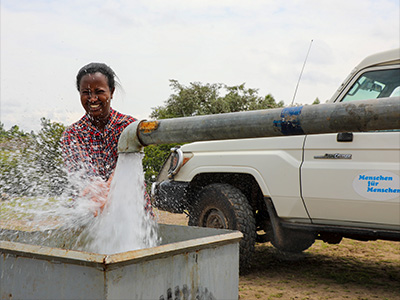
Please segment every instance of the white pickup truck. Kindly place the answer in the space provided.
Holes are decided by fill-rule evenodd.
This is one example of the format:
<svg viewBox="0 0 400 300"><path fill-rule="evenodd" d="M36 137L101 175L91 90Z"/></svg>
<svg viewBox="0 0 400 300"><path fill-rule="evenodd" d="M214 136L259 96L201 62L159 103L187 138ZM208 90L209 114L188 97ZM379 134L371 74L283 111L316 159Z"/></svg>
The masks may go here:
<svg viewBox="0 0 400 300"><path fill-rule="evenodd" d="M317 238L329 243L340 243L343 237L365 241L380 239L400 241L400 130L357 132L260 138L191 143L174 149L164 165L152 190L154 205L161 209L176 213L186 212L189 216L189 225L235 229L239 230L245 235L240 244L240 266L244 268L253 254L255 242L271 242L279 251L296 253L303 251L312 245ZM330 100L333 103L400 96L400 48L367 57L352 71Z"/></svg>

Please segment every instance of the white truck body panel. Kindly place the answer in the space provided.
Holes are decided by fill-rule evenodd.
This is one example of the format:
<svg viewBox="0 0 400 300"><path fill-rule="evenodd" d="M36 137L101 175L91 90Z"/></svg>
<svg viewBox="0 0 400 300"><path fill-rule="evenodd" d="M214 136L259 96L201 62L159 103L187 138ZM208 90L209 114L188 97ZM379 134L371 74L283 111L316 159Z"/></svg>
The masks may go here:
<svg viewBox="0 0 400 300"><path fill-rule="evenodd" d="M362 222L357 225L362 227L364 223L385 224L385 227L390 226L399 229L400 223L400 195L399 191L400 159L400 132L368 132L364 133L353 133L354 137L353 142L337 142L335 134L307 136L304 151L304 162L301 170L303 199L314 223L325 223L328 219L336 223L353 222ZM351 159L317 159L327 153L352 154Z"/></svg>
<svg viewBox="0 0 400 300"><path fill-rule="evenodd" d="M307 220L309 219L301 198L299 186L300 185L299 170L302 159L302 149L304 141L304 136L294 136L290 137L264 138L194 143L182 146L182 152L191 152L195 155L176 176L175 181L191 181L197 174L210 173L245 173L253 175L257 181L264 195L277 200L276 204L276 208L280 216L287 218L299 218ZM283 179L281 174L285 174Z"/></svg>

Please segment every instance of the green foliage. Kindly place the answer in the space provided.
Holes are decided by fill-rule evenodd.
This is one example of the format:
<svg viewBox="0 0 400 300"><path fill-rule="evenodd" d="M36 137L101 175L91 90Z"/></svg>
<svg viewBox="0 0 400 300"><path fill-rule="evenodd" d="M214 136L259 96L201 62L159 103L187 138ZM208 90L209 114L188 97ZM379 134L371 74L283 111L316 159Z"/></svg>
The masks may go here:
<svg viewBox="0 0 400 300"><path fill-rule="evenodd" d="M148 192L150 189L152 184L155 180L161 167L168 156L170 152L170 149L178 145L179 144L165 144L161 145L150 145L144 148L145 155L143 159L143 167L145 174L145 180Z"/></svg>
<svg viewBox="0 0 400 300"><path fill-rule="evenodd" d="M229 86L220 83L210 84L209 83L203 84L199 82L190 83L189 87L181 84L176 80L170 80L170 85L173 92L166 101L164 105L153 108L150 118L161 119L183 117L188 117L198 115L204 115L226 113L284 107L283 101L277 103L270 93L264 97L258 96L258 89L246 88L244 83L236 86ZM165 159L168 155L173 145L157 145L153 146L149 146L145 148L145 156L143 163L147 185L154 181Z"/></svg>
<svg viewBox="0 0 400 300"><path fill-rule="evenodd" d="M318 97L317 97L312 104L313 105L321 104L320 103L320 101Z"/></svg>
<svg viewBox="0 0 400 300"><path fill-rule="evenodd" d="M28 190L32 187L32 182L30 176L26 176L25 171L30 165L31 158L29 154L32 150L33 140L30 135L20 134L17 126L13 126L9 131L2 131L2 134L0 144L0 196L9 195L26 195Z"/></svg>
<svg viewBox="0 0 400 300"><path fill-rule="evenodd" d="M3 137L4 138L7 134L6 130L4 128L4 124L0 122L0 139L1 141Z"/></svg>
<svg viewBox="0 0 400 300"><path fill-rule="evenodd" d="M52 195L61 193L67 181L67 175L64 168L60 144L61 136L65 129L64 124L53 122L42 117L41 122L42 127L38 134L33 134L34 140L35 141L34 148L35 150L34 157L37 167L37 172L41 179L41 185L46 187L46 190Z"/></svg>
<svg viewBox="0 0 400 300"><path fill-rule="evenodd" d="M19 183L23 177L22 160L26 160L26 154L33 143L31 136L19 129L17 125L12 126L9 130L5 130L4 124L0 123L0 197L4 194L8 194L12 191L24 191L26 185L23 186L17 183ZM26 180L28 184L30 180Z"/></svg>
<svg viewBox="0 0 400 300"><path fill-rule="evenodd" d="M4 124L0 122L0 143L1 143L10 139L25 137L29 136L29 134L24 132L25 131L20 130L19 126L15 125L10 128L9 130L5 130L4 125Z"/></svg>
<svg viewBox="0 0 400 300"><path fill-rule="evenodd" d="M7 131L8 136L13 137L20 137L27 136L27 133L26 133L21 130L20 130L18 125L13 125L15 126L12 126L8 132Z"/></svg>
<svg viewBox="0 0 400 300"><path fill-rule="evenodd" d="M176 80L170 80L170 85L174 93L165 101L165 105L154 108L150 116L152 118L160 119L192 116L197 115L203 115L225 113L243 111L264 109L281 107L285 106L283 102L276 103L275 99L269 94L264 97L259 97L257 89L246 88L244 83L237 86L228 86L224 84L204 84L197 82L192 83L187 87L181 84Z"/></svg>

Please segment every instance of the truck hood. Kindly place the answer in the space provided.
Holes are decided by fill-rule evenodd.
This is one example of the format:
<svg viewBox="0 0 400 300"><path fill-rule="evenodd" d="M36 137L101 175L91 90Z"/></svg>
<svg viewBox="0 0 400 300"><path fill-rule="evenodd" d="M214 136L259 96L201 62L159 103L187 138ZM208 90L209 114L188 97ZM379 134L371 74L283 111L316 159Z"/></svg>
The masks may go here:
<svg viewBox="0 0 400 300"><path fill-rule="evenodd" d="M181 148L183 152L197 152L236 151L249 151L271 149L281 150L284 149L301 149L304 141L305 135L301 135L297 136L268 137L264 138L243 139L233 140L215 141L203 142L196 142L184 145Z"/></svg>

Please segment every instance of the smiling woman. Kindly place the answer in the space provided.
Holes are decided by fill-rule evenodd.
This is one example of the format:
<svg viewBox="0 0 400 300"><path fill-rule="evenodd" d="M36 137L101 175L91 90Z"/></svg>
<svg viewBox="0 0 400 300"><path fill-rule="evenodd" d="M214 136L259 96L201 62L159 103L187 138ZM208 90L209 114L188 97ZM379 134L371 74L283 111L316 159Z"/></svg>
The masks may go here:
<svg viewBox="0 0 400 300"><path fill-rule="evenodd" d="M111 102L115 88L115 73L110 67L102 63L91 63L81 68L77 74L76 83L80 96L81 103L86 113L80 120L68 127L63 134L62 143L62 147L65 163L70 171L84 170L87 175L99 177L104 180L108 180L116 166L118 156L117 145L119 137L125 127L137 119L130 116L119 113L111 108Z"/></svg>
<svg viewBox="0 0 400 300"><path fill-rule="evenodd" d="M106 200L113 173L117 163L118 155L118 151L117 147L119 138L124 128L137 119L130 116L119 113L111 108L111 102L115 89L115 79L116 75L110 67L102 63L90 63L79 70L76 79L76 85L80 95L81 104L87 113L81 119L70 126L66 129L61 140L63 157L67 168L73 174L79 173L79 175L89 179L89 186L82 192L80 196L86 197L88 196L102 207ZM150 200L146 193L147 207L150 207Z"/></svg>
<svg viewBox="0 0 400 300"><path fill-rule="evenodd" d="M104 131L104 128L108 120L110 113L110 103L113 95L114 89L110 90L106 76L99 72L92 74L88 74L83 77L80 82L80 88L79 88L81 100L82 105L94 124L100 131Z"/></svg>

